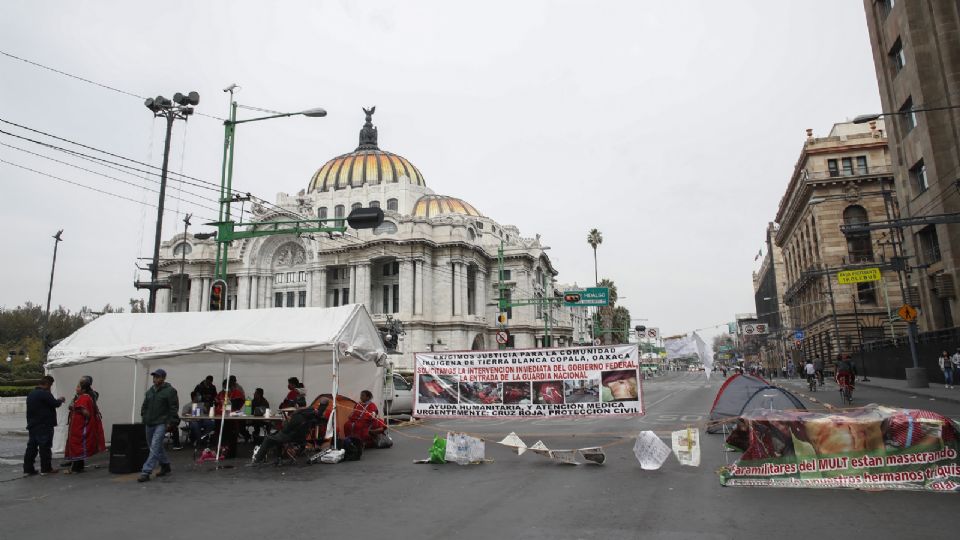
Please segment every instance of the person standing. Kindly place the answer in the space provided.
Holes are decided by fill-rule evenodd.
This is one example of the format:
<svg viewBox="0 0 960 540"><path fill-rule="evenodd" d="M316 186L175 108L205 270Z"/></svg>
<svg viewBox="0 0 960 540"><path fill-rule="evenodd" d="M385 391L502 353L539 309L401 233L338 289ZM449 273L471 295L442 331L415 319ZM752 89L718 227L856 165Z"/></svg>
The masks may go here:
<svg viewBox="0 0 960 540"><path fill-rule="evenodd" d="M953 363L948 353L945 349L937 360L945 379L945 388L953 388Z"/></svg>
<svg viewBox="0 0 960 540"><path fill-rule="evenodd" d="M141 409L142 422L145 426L146 437L149 450L149 455L143 466L138 482L145 482L150 480L150 475L159 462L160 466L157 476L164 476L171 473L171 466L163 447L163 441L168 425L179 420L178 413L179 403L176 390L165 381L167 374L164 369L156 369L150 374L153 378L153 386L146 392Z"/></svg>
<svg viewBox="0 0 960 540"><path fill-rule="evenodd" d="M52 467L52 448L54 429L57 424L57 418L56 409L66 401L64 397L54 398L50 390L54 381L53 377L49 375L42 377L37 387L28 394L26 404L27 427L29 436L24 458L23 470L25 475L31 476L38 474L34 464L39 452L41 467L39 473L43 475L57 473Z"/></svg>
<svg viewBox="0 0 960 540"><path fill-rule="evenodd" d="M92 388L92 378L84 375L77 384L75 397L69 409L68 424L68 436L64 454L65 460L71 463L71 468L67 473L80 473L84 471L85 460L96 454L106 450L104 432L100 413L96 403L97 396Z"/></svg>

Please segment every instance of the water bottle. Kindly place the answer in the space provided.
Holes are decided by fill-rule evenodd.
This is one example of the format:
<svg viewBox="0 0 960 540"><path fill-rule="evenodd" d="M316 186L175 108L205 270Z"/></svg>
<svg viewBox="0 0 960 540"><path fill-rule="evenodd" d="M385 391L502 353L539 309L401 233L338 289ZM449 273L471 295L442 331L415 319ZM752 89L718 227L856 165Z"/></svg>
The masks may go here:
<svg viewBox="0 0 960 540"><path fill-rule="evenodd" d="M244 404L243 410L243 414L246 416L251 416L252 414L252 401L249 399L247 399Z"/></svg>

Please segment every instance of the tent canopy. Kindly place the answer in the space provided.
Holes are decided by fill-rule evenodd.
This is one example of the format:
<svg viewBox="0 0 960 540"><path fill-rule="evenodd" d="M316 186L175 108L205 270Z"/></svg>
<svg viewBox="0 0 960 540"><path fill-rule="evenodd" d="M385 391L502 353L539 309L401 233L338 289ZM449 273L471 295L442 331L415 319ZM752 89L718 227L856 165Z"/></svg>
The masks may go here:
<svg viewBox="0 0 960 540"><path fill-rule="evenodd" d="M770 385L767 381L761 378L745 374L737 374L727 379L718 392L711 409L709 419L712 423L708 429L708 433L719 433L723 431L722 426L716 423L732 417L737 417L756 408L793 409L805 409L802 403L794 396L784 389Z"/></svg>
<svg viewBox="0 0 960 540"><path fill-rule="evenodd" d="M143 395L151 383L149 373L156 368L166 369L168 382L177 390L181 405L189 403L191 390L207 375L212 375L219 390L228 365L249 398L257 387L262 387L272 408L277 408L287 391L287 377L297 376L310 394L331 391L334 377L332 366L335 353L338 357L338 393L357 399L361 390L371 390L378 405L382 405L383 371L380 365L386 357L379 334L365 308L357 304L333 308L266 309L233 311L144 314L108 314L83 327L51 350L46 368L56 380L54 395L73 396L73 388L80 376L89 375L94 378L94 387L100 394L98 402L108 439L114 423L139 422ZM60 407L60 430L66 423L66 407ZM62 433L58 433L56 447L62 447Z"/></svg>

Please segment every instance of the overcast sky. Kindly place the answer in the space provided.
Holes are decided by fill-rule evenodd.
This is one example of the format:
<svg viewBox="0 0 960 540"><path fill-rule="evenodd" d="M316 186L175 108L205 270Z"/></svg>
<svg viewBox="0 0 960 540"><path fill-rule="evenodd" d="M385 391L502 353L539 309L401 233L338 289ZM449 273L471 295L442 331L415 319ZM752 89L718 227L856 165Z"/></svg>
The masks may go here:
<svg viewBox="0 0 960 540"><path fill-rule="evenodd" d="M880 103L861 0L544 2L167 2L6 0L0 6L0 47L2 51L141 96L198 90L202 97L198 112L223 117L229 105L223 87L239 83L239 103L289 112L322 105L330 113L326 119L288 118L239 128L234 186L273 202L277 192L297 193L327 159L355 148L365 106L376 105L380 147L404 156L418 166L433 191L462 198L502 224L517 224L524 236L543 235L562 282L592 283L594 260L585 236L590 228L600 228L605 239L598 251L600 276L613 279L632 314L668 335L726 323L737 312L754 312L751 277L757 255L809 128L823 136L835 122L879 109ZM82 306L123 305L134 296L135 258L151 256L156 210L0 163L3 207L0 213L0 307L46 300L54 232L64 228L52 301L73 310ZM162 126L138 100L0 55L0 118L159 166L163 144ZM218 183L222 148L222 125L214 119L197 116L175 125L170 169ZM157 195L0 145L1 159L154 205ZM92 169L92 164L0 134L0 141ZM210 217L213 211L168 199L167 207ZM162 237L170 238L182 217L168 213ZM29 137L25 132L0 123L0 129ZM119 172L97 169L119 178L138 181Z"/></svg>

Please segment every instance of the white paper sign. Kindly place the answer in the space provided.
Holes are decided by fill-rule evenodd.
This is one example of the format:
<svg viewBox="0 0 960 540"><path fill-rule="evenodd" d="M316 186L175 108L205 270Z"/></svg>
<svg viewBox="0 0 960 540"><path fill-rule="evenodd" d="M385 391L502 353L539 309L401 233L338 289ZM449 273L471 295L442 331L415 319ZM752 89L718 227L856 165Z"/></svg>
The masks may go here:
<svg viewBox="0 0 960 540"><path fill-rule="evenodd" d="M540 439L536 443L528 448L530 451L549 458L549 450L544 443Z"/></svg>
<svg viewBox="0 0 960 540"><path fill-rule="evenodd" d="M578 450L549 450L549 457L555 461L563 464L578 465L577 456Z"/></svg>
<svg viewBox="0 0 960 540"><path fill-rule="evenodd" d="M509 435L499 442L499 444L510 447L514 448L518 455L522 455L528 448L524 441L523 441L517 436L515 432L511 432Z"/></svg>
<svg viewBox="0 0 960 540"><path fill-rule="evenodd" d="M582 458L589 462L599 464L603 464L605 461L605 453L601 447L595 447L591 448L582 448L578 450Z"/></svg>
<svg viewBox="0 0 960 540"><path fill-rule="evenodd" d="M644 470L656 470L660 468L672 451L653 431L643 431L637 437L633 450L636 457Z"/></svg>
<svg viewBox="0 0 960 540"><path fill-rule="evenodd" d="M696 466L700 466L700 452L699 429L688 428L688 429L672 432L672 445L674 454L677 458L681 465Z"/></svg>

